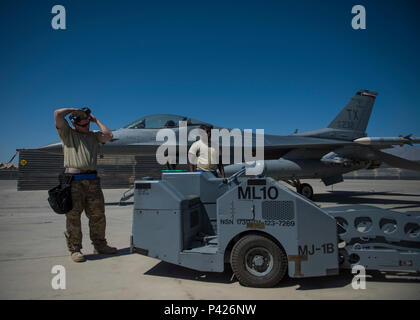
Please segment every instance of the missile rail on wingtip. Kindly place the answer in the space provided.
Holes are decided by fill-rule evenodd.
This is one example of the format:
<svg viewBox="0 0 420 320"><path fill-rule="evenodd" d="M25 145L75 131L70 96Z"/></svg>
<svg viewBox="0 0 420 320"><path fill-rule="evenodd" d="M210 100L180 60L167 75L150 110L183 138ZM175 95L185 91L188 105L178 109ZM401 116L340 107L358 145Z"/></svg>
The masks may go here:
<svg viewBox="0 0 420 320"><path fill-rule="evenodd" d="M354 142L362 145L373 146L387 146L398 145L402 146L406 144L413 146L413 144L419 144L420 142L420 138L414 137L413 138L411 133L410 135L405 136L393 137L365 137L359 138L354 140Z"/></svg>

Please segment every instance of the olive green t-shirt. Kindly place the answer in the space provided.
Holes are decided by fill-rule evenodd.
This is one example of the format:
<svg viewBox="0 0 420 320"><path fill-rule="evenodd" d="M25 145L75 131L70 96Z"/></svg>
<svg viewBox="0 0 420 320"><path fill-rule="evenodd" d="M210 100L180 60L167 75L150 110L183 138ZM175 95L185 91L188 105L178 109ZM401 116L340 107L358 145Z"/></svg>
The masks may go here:
<svg viewBox="0 0 420 320"><path fill-rule="evenodd" d="M64 168L74 168L84 170L96 170L98 149L101 132L80 133L70 127L66 121L66 123L63 128L57 130L63 144L64 162Z"/></svg>

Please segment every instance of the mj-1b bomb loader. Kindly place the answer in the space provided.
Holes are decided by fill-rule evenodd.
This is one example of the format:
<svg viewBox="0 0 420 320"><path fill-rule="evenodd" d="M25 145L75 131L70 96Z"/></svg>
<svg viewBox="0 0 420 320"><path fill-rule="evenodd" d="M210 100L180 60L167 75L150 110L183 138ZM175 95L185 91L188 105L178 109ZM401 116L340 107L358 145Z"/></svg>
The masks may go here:
<svg viewBox="0 0 420 320"><path fill-rule="evenodd" d="M369 270L420 271L420 213L399 213L368 206L345 206L322 209L306 198L270 178L259 178L239 177L244 173L243 169L228 179L216 178L213 174L204 172L189 173L185 172L163 173L161 181L144 180L135 182L131 251L195 270L215 272L224 272L225 264L230 263L233 271L240 283L247 286L262 287L275 286L287 273L291 278L337 275L340 269L360 265Z"/></svg>

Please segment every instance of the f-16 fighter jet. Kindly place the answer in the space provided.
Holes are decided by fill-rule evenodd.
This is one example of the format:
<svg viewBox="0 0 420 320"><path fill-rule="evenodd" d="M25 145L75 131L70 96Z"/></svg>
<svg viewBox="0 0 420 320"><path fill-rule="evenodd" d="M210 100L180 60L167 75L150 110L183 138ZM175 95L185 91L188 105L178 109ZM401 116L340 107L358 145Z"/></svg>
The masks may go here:
<svg viewBox="0 0 420 320"><path fill-rule="evenodd" d="M313 189L308 183L300 183L302 179L320 178L326 186L344 181L342 174L361 169L374 169L385 163L394 167L420 171L420 164L380 151L397 145L414 144L420 143L420 139L416 138L411 135L395 137L367 137L366 130L377 93L369 90L359 90L344 108L326 128L286 136L268 135L263 136L264 146L260 157L253 160L263 160L260 175L264 175L285 181L295 187L298 192L309 198L313 197ZM166 114L157 114L144 117L120 129L113 131L113 139L101 148L102 154L134 154L138 156L149 156L156 155L159 147L165 142L161 139L157 139L158 132L162 129L169 128L173 130L176 136L177 150L176 158L179 159L181 147L186 150L195 141L189 141L182 146L179 139L181 130L180 123L187 123L187 135L194 129L200 128L205 122L183 116ZM225 166L225 175L228 176L247 166L244 162L239 163L232 157L237 147L233 142L230 146L229 166ZM61 143L55 143L39 148L39 150L61 152ZM258 134L252 133L253 152L258 154L256 144ZM213 126L217 131L223 128ZM243 149L244 142L238 147Z"/></svg>

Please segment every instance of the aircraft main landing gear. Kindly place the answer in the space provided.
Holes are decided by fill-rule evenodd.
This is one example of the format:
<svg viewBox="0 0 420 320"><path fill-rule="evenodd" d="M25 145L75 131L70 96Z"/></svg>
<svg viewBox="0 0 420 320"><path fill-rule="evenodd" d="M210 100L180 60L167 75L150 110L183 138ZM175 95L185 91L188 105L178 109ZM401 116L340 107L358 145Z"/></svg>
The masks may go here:
<svg viewBox="0 0 420 320"><path fill-rule="evenodd" d="M313 193L314 195L313 189L310 184L304 183L300 185L300 190L298 190L298 193L302 194L304 196L309 199L313 199Z"/></svg>
<svg viewBox="0 0 420 320"><path fill-rule="evenodd" d="M289 180L283 180L287 183L292 186L296 188L296 193L297 191L300 195L301 194L307 198L312 200L314 194L313 189L310 184L306 183L303 183L301 184L299 179L293 179Z"/></svg>

